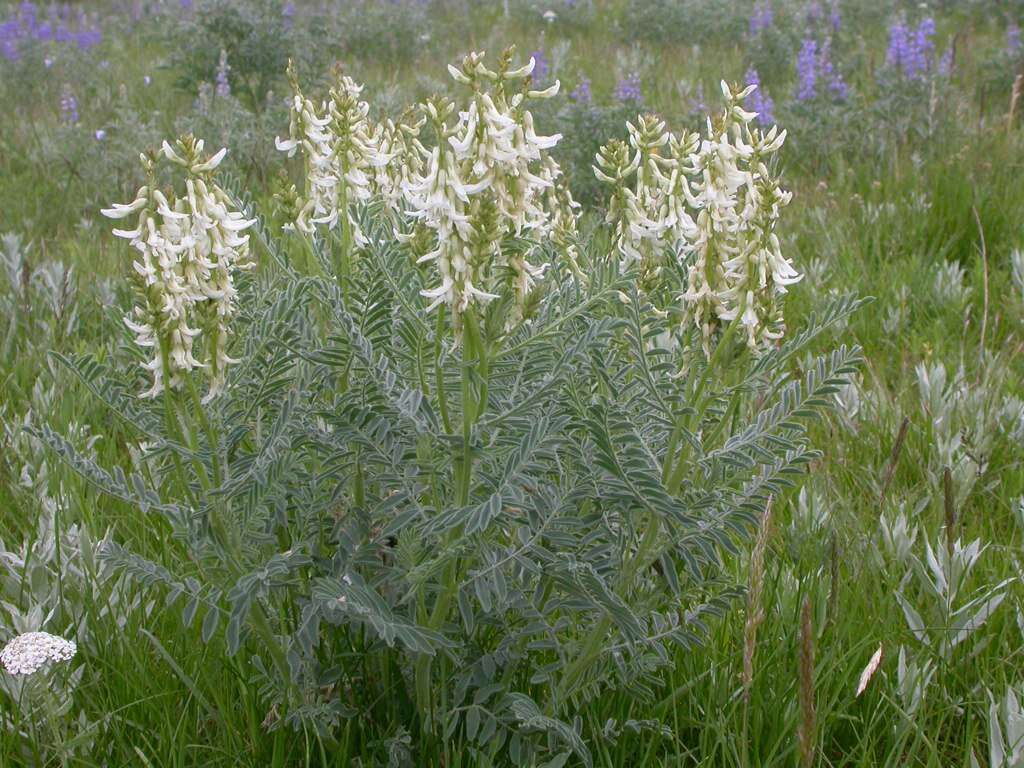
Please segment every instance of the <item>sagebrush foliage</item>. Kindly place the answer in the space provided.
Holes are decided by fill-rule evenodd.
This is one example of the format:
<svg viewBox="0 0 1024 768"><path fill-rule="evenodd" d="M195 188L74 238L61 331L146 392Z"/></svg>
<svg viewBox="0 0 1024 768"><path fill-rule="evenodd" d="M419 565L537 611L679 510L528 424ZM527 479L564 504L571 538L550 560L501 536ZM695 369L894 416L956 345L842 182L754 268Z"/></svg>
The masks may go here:
<svg viewBox="0 0 1024 768"><path fill-rule="evenodd" d="M423 296L437 277L416 260L415 244L395 238L395 212L376 201L354 207L365 242L356 260L337 256L355 240L338 234L274 234L263 225L251 201L235 191L260 268L239 278L232 353L238 359L220 396L202 405L170 387L154 403L136 399L140 375L88 357L56 356L144 443L147 459L136 472L104 468L52 429L36 433L81 476L174 534L162 563L148 561L122 543L106 542L101 556L181 607L185 624L198 623L203 640L251 658L270 713L267 721L314 729L328 743L346 718L372 717L398 728L414 722L421 739L448 744L482 763L561 764L571 755L589 766L593 743L630 729L662 727L648 722L610 723L597 733L575 715L581 704L612 688L651 698L675 652L699 644L709 618L730 610L739 591L722 562L741 547L769 498L796 483L819 454L808 442L803 423L828 406L859 362L859 349L840 347L799 371L808 344L856 310L860 302L844 297L779 345L757 353L733 342L735 320L708 357L697 333L652 306L632 270L623 272L603 230L574 242L574 269L551 240L533 257L552 266L521 306L510 291L481 307L471 334L457 335L446 313L428 314ZM664 269L664 291L682 290L686 265ZM508 254L525 243L509 231L498 245Z"/></svg>

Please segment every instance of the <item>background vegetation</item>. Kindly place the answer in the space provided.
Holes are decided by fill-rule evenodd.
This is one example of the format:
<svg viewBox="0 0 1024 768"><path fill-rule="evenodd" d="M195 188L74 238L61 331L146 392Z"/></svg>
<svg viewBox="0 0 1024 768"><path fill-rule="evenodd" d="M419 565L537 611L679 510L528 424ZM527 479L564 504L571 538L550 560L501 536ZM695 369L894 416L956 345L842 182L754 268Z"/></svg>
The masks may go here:
<svg viewBox="0 0 1024 768"><path fill-rule="evenodd" d="M697 127L705 101L715 106L719 78L744 82L755 69L779 124L791 132L782 160L794 200L784 217L783 246L807 276L791 293L785 310L792 326L846 291L876 299L820 344L859 343L867 360L856 383L835 394L837 412L811 428L811 438L826 454L808 470L801 491L776 498L767 538L749 705L741 688L745 627L755 605L713 621L705 646L684 652L647 698L621 695L597 698L577 715L594 733L613 720L623 732L591 746L597 765L792 765L799 757L800 700L810 686L816 706L812 765L1018 765L1024 756L1021 707L1024 588L1019 575L1024 546L1024 297L1022 132L1019 99L1024 60L1017 24L1024 23L1024 5L1014 2L877 3L861 0L836 2L708 3L683 0L391 1L281 3L274 0L169 0L163 3L81 3L51 9L18 3L0 11L0 137L0 232L4 232L0 278L0 542L0 641L58 612L88 626L69 700L51 702L51 713L29 725L6 681L0 763L92 765L458 765L459 756L414 753L409 734L359 720L341 751L324 752L315 733L276 728L251 677L200 640L201 627L183 628L177 615L94 560L96 542L110 536L159 561L176 544L148 518L103 498L23 428L48 424L90 450L100 465L131 467L139 460L122 426L48 354L89 352L117 367L129 364L119 318L129 303L129 258L98 215L99 206L132 197L139 150L187 130L231 151L225 166L266 221L278 224L286 163L272 141L287 130L285 63L294 58L305 83L325 84L336 61L366 86L372 104L387 111L448 88L444 66L468 50L537 52L564 94L536 114L539 128L566 136L557 151L577 198L598 206L604 201L589 166L595 150L640 110L655 110L674 127ZM901 23L926 65L916 72L890 51ZM741 583L751 580L746 550L725 563ZM879 647L882 665L860 696L857 680Z"/></svg>

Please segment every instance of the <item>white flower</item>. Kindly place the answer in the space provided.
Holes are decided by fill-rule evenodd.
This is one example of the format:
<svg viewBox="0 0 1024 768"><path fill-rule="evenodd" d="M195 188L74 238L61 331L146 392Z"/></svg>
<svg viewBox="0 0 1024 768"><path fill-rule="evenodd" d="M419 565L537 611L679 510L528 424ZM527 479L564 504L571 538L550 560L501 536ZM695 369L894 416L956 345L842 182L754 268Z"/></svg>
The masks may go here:
<svg viewBox="0 0 1024 768"><path fill-rule="evenodd" d="M9 674L16 675L31 675L49 663L59 663L68 661L76 655L77 647L75 643L45 632L29 632L16 637L8 643L0 653L0 660Z"/></svg>
<svg viewBox="0 0 1024 768"><path fill-rule="evenodd" d="M223 388L227 365L236 362L225 353L230 320L236 313L234 271L252 266L248 260L248 236L242 233L255 222L232 209L231 199L209 178L227 153L223 149L207 159L201 154L202 142L187 136L177 141L177 150L164 141L161 151L163 157L186 170L185 196L169 198L151 185L140 189L134 202L102 210L105 216L120 219L138 213L134 229L113 229L114 235L128 240L138 254L133 265L142 301L125 320L126 325L136 336L136 342L152 355L142 366L153 376L152 386L141 396L156 397L167 387L177 387L188 372L203 368L211 381L205 401L215 397ZM205 352L197 357L196 340L205 333ZM153 170L152 162L144 157L148 172Z"/></svg>
<svg viewBox="0 0 1024 768"><path fill-rule="evenodd" d="M554 187L562 172L547 153L562 136L540 136L535 131L532 114L523 106L528 98L547 98L557 93L557 86L540 92L527 89L535 61L512 69L510 50L502 58L497 73L485 67L482 53L467 54L459 66L448 67L453 79L473 91L465 107L456 114L452 102L437 98L421 106L437 135L437 146L428 152L417 141L414 154L421 158L421 167L402 182L408 216L434 233L437 245L418 259L435 265L441 285L421 291L432 309L444 302L450 309L456 334L460 333L462 313L500 297L500 281L505 274L516 303L508 324L519 322L529 291L544 274L547 264L532 264L529 258L557 224L563 236L576 228L567 221L574 216L574 204L567 193L557 194ZM507 237L517 237L522 247L508 248Z"/></svg>
<svg viewBox="0 0 1024 768"><path fill-rule="evenodd" d="M781 210L792 198L768 168L770 156L782 146L786 133L773 128L765 134L749 126L755 115L738 106L751 88L735 91L722 82L727 107L714 123L709 119L705 136L668 134L659 118L648 115L628 125L629 145L615 140L601 149L596 158L595 176L614 187L608 214L623 270L638 262L643 280L658 276L664 258L676 258L686 268L687 280L682 296L686 317L702 332L704 349L710 353L711 337L722 325L738 318L751 348L780 338L783 326L777 298L802 277L782 254L779 240L774 230Z"/></svg>
<svg viewBox="0 0 1024 768"><path fill-rule="evenodd" d="M393 156L379 147L385 137L393 144L400 139L394 124L374 127L368 119L369 104L361 99L362 87L348 76L340 76L331 90L329 100L318 106L301 92L294 70L289 67L293 90L289 137L276 139L276 147L291 156L300 150L305 160L306 199L301 206L295 225L300 232L311 234L319 223L333 229L343 222L356 246L364 246L368 242L360 228L355 213L355 204L367 202L372 196L375 183L387 181L387 172L383 171ZM392 184L387 188L391 198L395 198ZM394 149L405 149L404 144Z"/></svg>

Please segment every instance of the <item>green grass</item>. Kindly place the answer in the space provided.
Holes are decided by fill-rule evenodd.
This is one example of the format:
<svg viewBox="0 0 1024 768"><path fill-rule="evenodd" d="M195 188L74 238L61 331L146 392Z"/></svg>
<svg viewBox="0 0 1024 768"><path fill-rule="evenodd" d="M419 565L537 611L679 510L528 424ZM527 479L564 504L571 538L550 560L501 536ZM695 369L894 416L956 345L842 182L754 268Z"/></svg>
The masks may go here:
<svg viewBox="0 0 1024 768"><path fill-rule="evenodd" d="M952 113L930 140L890 146L876 157L834 156L823 169L798 156L786 157L796 198L786 215L786 241L799 268L820 267L792 290L786 313L795 328L834 291L875 297L837 337L865 349L860 412L849 424L840 414L813 427L814 440L825 452L804 483L825 511L817 525L799 519L796 493L776 500L765 574L766 619L759 629L749 712L742 699L743 611L713 623L705 647L679 656L672 674L661 679L650 701L616 695L597 699L578 714L592 734L609 719L664 722L673 732L664 738L650 728L592 748L601 766L789 766L797 763L800 605L806 595L813 606L816 654L817 766L969 766L972 752L987 765L990 697L1022 683L1024 585L1017 580L1024 547L1019 501L1024 495L1024 449L1010 430L1010 398L1024 399L1024 291L1011 280L1010 254L1024 240L1024 142L1018 127L1008 133L995 106L986 112L970 97L972 69L963 74L969 121ZM28 152L38 133L56 135L54 106L60 88L51 84L0 117L0 230L25 233L32 267L52 258L74 267L70 307L50 306L41 289L0 278L6 309L0 329L0 419L6 429L0 449L0 539L10 551L34 537L41 507L38 492L19 483L23 464L46 465L46 489L59 506L61 526L80 524L97 540L107 532L158 562L174 547L164 522L104 498L18 431L26 416L67 433L73 424L89 428L101 466L128 465L130 436L87 392L48 361L45 353L88 351L113 359L125 339L116 319L128 295L116 282L128 269L127 254L105 232L106 226L83 199L123 200L124 177L96 190L58 165L40 165ZM246 653L229 660L162 604L109 602L109 590L57 584L102 641L99 653L83 653L77 662L98 670L77 692L73 711L96 725L96 742L70 765L235 766L342 766L382 759L388 737L371 719L356 718L335 735L342 748L325 754L315 734L265 727L274 717L264 709ZM920 532L913 551L921 555L924 537L945 547L941 439L961 435L955 457L969 463L969 472L957 476L956 536L988 545L968 584L968 592L1012 578L1006 598L982 629L947 659L937 658L914 637L894 592L928 605L915 581L903 581L908 568L879 553L880 520L902 509ZM416 94L419 73L440 79L444 63L467 47L535 46L540 24L523 19L496 30L487 18L453 19L457 42L435 40L422 59L393 68L385 61L361 60L350 66L373 92L392 84ZM710 46L698 57L682 45L657 49L657 67L645 76L654 109L680 112L676 79L740 73L742 54L735 46ZM596 93L615 86L607 51L626 47L610 27L594 26L569 32L573 61L592 76ZM925 408L915 366L944 364L950 380L963 379L964 397L946 428ZM174 89L172 73L160 71L149 91L131 93L133 108L167 131L192 100ZM0 765L35 765L56 736L38 723L25 734L0 728ZM936 670L912 719L898 693L897 656L901 647ZM133 38L121 48L109 42L112 71L123 77L148 70L161 44ZM962 302L940 297L934 288L937 265L955 262L964 270ZM880 644L884 650L883 665L861 698L854 695L861 671ZM469 764L456 752L417 755L415 764L450 767ZM884 499L880 494L902 419L910 423ZM73 305L79 314L71 333L59 331L55 320ZM100 278L115 281L114 307L101 300ZM746 555L726 567L746 581ZM270 185L251 191L270 211ZM966 39L984 40L991 30L971 27Z"/></svg>

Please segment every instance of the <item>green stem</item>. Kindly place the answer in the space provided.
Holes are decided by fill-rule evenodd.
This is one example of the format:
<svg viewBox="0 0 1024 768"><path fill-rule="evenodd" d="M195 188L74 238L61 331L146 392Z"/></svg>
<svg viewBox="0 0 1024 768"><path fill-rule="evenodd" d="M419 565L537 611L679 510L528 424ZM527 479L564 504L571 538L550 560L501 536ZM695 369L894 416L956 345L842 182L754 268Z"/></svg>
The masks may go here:
<svg viewBox="0 0 1024 768"><path fill-rule="evenodd" d="M193 406L193 411L206 437L211 455L215 484L218 488L222 483L222 473L219 452L219 442L210 422L206 415L198 390L191 375L187 375L186 379Z"/></svg>
<svg viewBox="0 0 1024 768"><path fill-rule="evenodd" d="M703 399L704 392L712 373L718 366L727 351L731 346L732 339L740 324L741 316L739 312L736 317L727 328L702 373L692 398L693 410L687 417L685 421L684 429L689 431L694 424L699 425L707 406ZM687 461L689 454L689 442L684 440L677 462L669 477L667 489L671 495L677 493L682 481L684 473L687 467Z"/></svg>
<svg viewBox="0 0 1024 768"><path fill-rule="evenodd" d="M451 433L451 428L443 370L440 361L445 327L446 307L442 302L438 309L438 315L435 335L434 354L435 384L438 395L439 408L446 435Z"/></svg>

